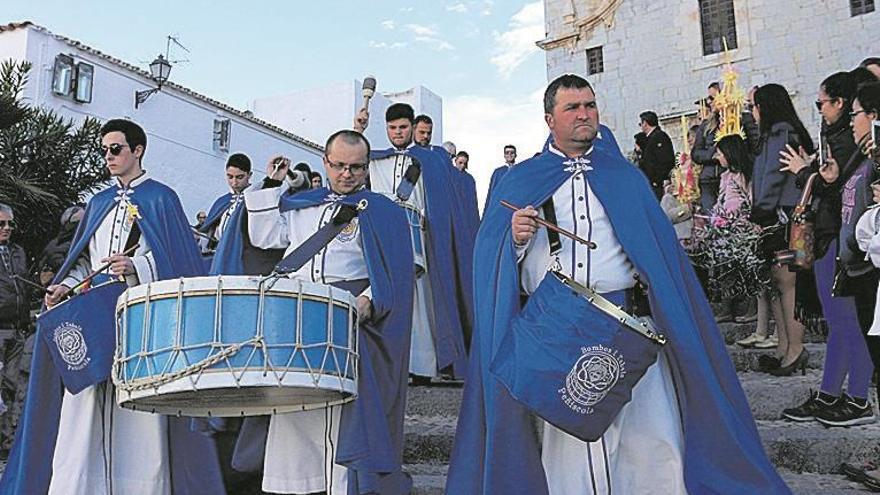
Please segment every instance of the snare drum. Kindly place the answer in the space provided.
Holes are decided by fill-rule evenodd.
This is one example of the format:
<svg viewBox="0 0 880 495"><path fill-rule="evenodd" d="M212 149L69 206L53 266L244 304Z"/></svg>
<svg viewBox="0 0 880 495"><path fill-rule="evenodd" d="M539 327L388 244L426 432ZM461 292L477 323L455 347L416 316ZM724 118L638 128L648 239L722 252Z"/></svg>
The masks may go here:
<svg viewBox="0 0 880 495"><path fill-rule="evenodd" d="M196 416L247 416L323 408L353 400L357 394L358 352L357 329L358 314L354 296L345 291L325 285L287 279L265 279L248 276L214 276L159 281L129 288L119 297L116 308L117 343L113 371L117 403L126 408L165 414Z"/></svg>
<svg viewBox="0 0 880 495"><path fill-rule="evenodd" d="M424 240L425 224L425 220L419 209L406 203L399 203L406 213L410 227L413 253L417 276L422 274L427 270Z"/></svg>

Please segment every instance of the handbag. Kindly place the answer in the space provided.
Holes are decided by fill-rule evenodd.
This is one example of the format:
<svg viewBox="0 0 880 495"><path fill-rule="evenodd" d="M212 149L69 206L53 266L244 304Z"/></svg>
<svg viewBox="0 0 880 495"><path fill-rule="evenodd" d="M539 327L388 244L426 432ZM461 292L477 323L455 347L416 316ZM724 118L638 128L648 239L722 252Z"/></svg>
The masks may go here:
<svg viewBox="0 0 880 495"><path fill-rule="evenodd" d="M550 272L545 277L502 338L490 364L490 371L507 390L514 399L554 426L584 441L597 441L614 421L621 410L632 399L632 390L656 359L667 339L654 329L649 320L639 319L624 312L621 307L633 302L629 290L600 295L558 272Z"/></svg>
<svg viewBox="0 0 880 495"><path fill-rule="evenodd" d="M811 269L815 261L814 242L814 218L811 210L812 188L819 174L814 172L807 180L801 197L793 212L789 226L789 249L777 253L777 259L788 264L790 271Z"/></svg>

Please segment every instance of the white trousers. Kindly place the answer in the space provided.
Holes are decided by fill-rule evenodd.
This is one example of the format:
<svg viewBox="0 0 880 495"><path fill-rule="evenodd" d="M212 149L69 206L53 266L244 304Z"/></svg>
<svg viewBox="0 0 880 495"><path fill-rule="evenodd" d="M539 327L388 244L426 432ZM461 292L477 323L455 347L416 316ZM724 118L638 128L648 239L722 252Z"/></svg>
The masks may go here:
<svg viewBox="0 0 880 495"><path fill-rule="evenodd" d="M584 442L545 422L543 438L542 461L548 481L549 495L644 495L651 494L674 495L687 493L684 482L682 457L683 443L680 415L675 391L665 354L661 352L656 363L650 367L633 390L632 400L625 406L600 440L595 442Z"/></svg>
<svg viewBox="0 0 880 495"><path fill-rule="evenodd" d="M436 351L433 338L432 328L434 323L430 283L427 272L415 280L415 286L413 304L413 311L412 332L409 369L410 373L421 376L430 377L438 376Z"/></svg>
<svg viewBox="0 0 880 495"><path fill-rule="evenodd" d="M168 459L167 420L164 416L124 409L115 404L113 384L106 383L90 387L73 396L65 390L61 410L59 429L52 463L53 471L48 493L54 495L159 495L171 493L170 470Z"/></svg>
<svg viewBox="0 0 880 495"><path fill-rule="evenodd" d="M347 468L335 463L339 426L342 406L334 406L330 408L273 415L270 420L266 447L262 490L271 493L307 494L326 491L329 495L343 495L347 493Z"/></svg>

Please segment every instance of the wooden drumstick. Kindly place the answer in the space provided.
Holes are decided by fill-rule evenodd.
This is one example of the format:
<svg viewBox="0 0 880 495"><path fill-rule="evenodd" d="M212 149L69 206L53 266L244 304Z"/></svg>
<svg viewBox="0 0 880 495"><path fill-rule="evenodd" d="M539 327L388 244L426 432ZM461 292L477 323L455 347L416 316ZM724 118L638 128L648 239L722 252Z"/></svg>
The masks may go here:
<svg viewBox="0 0 880 495"><path fill-rule="evenodd" d="M542 219L538 216L533 219L540 225L548 229L558 233L584 245L591 249L596 249L597 245L593 242L582 238L570 232ZM505 207L515 211L522 209L504 200L500 200L500 203Z"/></svg>
<svg viewBox="0 0 880 495"><path fill-rule="evenodd" d="M111 266L112 262L108 262L103 265L96 270L92 272L85 278L73 287L68 290L68 294L72 293L78 288L89 282L91 280L96 276ZM120 254L124 256L127 256L131 254L137 249L139 248L139 244L136 244Z"/></svg>
<svg viewBox="0 0 880 495"><path fill-rule="evenodd" d="M11 277L39 291L47 294L50 293L46 288L25 278L24 278L16 274Z"/></svg>

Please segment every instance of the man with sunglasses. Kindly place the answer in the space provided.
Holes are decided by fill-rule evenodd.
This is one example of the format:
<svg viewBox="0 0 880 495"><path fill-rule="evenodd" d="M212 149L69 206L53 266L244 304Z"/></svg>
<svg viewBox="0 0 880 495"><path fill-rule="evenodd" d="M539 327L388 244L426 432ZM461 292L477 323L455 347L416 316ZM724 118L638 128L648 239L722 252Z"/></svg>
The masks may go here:
<svg viewBox="0 0 880 495"><path fill-rule="evenodd" d="M411 105L396 103L387 108L385 115L387 135L391 145L388 149L371 152L369 183L371 189L421 213L425 221L417 220L423 225L424 261L416 278L413 313L412 346L410 357L410 373L414 375L414 384L427 384L444 369L452 371L455 376L463 376L466 348L473 319L471 300L471 280L473 240L466 218L456 214L455 204L459 195L448 154L416 145L413 136L414 112ZM364 119L356 119L354 128L362 131L366 128Z"/></svg>
<svg viewBox="0 0 880 495"><path fill-rule="evenodd" d="M22 330L27 326L28 312L28 294L27 287L16 280L15 276L27 276L27 260L23 247L11 242L12 235L16 228L13 209L7 205L0 203L0 350L4 349L5 341L14 336L17 330ZM0 354L0 361L5 361L2 354Z"/></svg>
<svg viewBox="0 0 880 495"><path fill-rule="evenodd" d="M27 286L15 278L27 276L27 259L23 248L10 240L16 228L13 208L0 202L0 372L0 378L15 378L2 380L0 408L4 407L4 396L6 400L6 406L12 407L18 392L26 387L26 380L17 379L20 375L14 372L15 366L10 366L15 360L16 350L23 343L28 325L30 293ZM12 438L0 438L0 450L5 458L11 444ZM10 423L4 417L0 429L0 437L2 437ZM3 371L4 366L10 367ZM6 411L5 415L13 414Z"/></svg>
<svg viewBox="0 0 880 495"><path fill-rule="evenodd" d="M0 494L36 493L125 494L223 493L214 441L191 430L191 419L168 417L123 409L116 404L113 384L93 377L109 376L109 370L95 369L101 360L84 359L80 365L88 370L91 384L74 394L62 387L62 375L67 379L80 368L55 366L55 357L66 356L51 335L69 323L57 328L38 326L27 399L14 446L0 486ZM131 286L153 281L202 275L205 269L177 195L168 187L148 177L141 164L147 143L145 131L131 120L115 119L104 123L100 133L107 166L115 184L91 197L66 259L47 290L44 301L49 309L62 302L69 292L94 272L93 287L117 277ZM86 357L114 351L113 329L98 328L88 322L76 320L94 334L106 336L79 347ZM97 297L107 292L94 289Z"/></svg>
<svg viewBox="0 0 880 495"><path fill-rule="evenodd" d="M265 449L263 491L273 493L409 493L412 482L402 469L404 407L406 396L414 270L410 244L397 241L409 237L409 227L404 212L388 199L364 187L369 173L369 143L359 132L344 130L331 135L325 146L324 167L330 186L294 193L285 186L245 192L251 242L260 248L285 248L288 258L304 257L306 261L288 277L336 287L356 295L359 320L359 360L358 399L347 404L326 409L273 415L270 422ZM288 161L277 167L271 163L267 169L269 180L281 181L287 173ZM358 212L351 221L337 225L335 220L341 211L354 209ZM303 245L314 235L323 239L321 246Z"/></svg>

